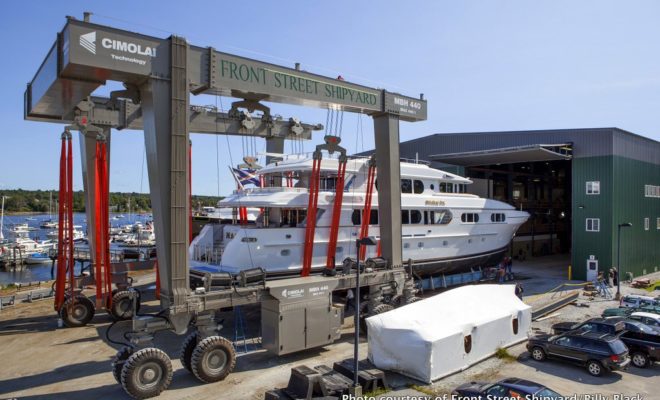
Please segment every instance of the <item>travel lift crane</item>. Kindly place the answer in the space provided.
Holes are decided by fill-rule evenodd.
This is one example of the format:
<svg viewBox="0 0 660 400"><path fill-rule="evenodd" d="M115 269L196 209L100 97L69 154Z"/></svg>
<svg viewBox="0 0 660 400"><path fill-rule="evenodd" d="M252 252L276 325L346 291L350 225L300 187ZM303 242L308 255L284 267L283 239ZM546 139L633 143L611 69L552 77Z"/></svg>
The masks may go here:
<svg viewBox="0 0 660 400"><path fill-rule="evenodd" d="M161 288L161 312L151 316L132 316L131 346L120 350L113 363L113 372L128 394L137 398L151 397L163 391L171 383L172 371L170 359L161 349L148 346L157 331L170 330L181 335L190 332L181 352L183 365L203 382L223 380L235 366L235 354L230 342L219 335L220 326L215 320L215 314L220 308L259 303L261 307L263 346L278 355L329 344L338 338L342 309L332 304L332 291L356 288L356 278L351 274L320 275L267 281L261 269L245 271L214 290L190 290L188 262L189 184L188 180L189 132L247 135L243 120L189 107L189 94L206 94L243 99L243 108L256 109L262 101L298 104L367 114L374 118L376 157L378 175L381 246L386 268L362 273L361 286L368 287L371 307L384 297L382 293L410 293L409 277L402 265L400 176L399 155L399 121L417 121L426 119L427 105L422 96L418 99L258 61L188 44L182 37L158 38L69 18L25 92L25 119L69 124L75 121L83 134L84 165L92 163L96 138L85 134L89 125L102 126L109 146L109 128L144 128ZM250 133L260 132L267 138L268 153L283 153L283 140L294 127L265 114L260 125ZM91 109L92 117L83 118L78 105L85 101L96 103L91 93L109 80L123 82L127 89L104 103L110 107ZM88 167L83 176L88 189L93 179ZM221 133L216 130L227 122Z"/></svg>

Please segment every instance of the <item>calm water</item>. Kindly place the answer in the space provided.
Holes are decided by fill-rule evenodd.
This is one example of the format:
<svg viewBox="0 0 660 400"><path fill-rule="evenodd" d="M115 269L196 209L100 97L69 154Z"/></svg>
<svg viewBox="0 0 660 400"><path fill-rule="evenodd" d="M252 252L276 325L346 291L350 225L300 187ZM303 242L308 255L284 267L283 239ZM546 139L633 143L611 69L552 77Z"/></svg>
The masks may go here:
<svg viewBox="0 0 660 400"><path fill-rule="evenodd" d="M40 264L24 265L18 268L0 267L0 285L5 285L9 283L21 283L50 280L53 279L51 272L51 262ZM8 229L14 224L27 223L29 227L37 229L30 232L30 237L36 240L44 240L48 239L47 234L51 229L42 229L38 227L42 222L50 219L49 214L35 214L31 215L9 216L5 215L4 220L4 234L5 238L9 238ZM140 221L144 224L151 219L150 214L116 214L112 213L110 223L112 227L122 226ZM82 226L83 233L87 230L86 215L83 213L74 213L74 224ZM76 264L76 273L79 273L80 265ZM111 249L118 248L111 244ZM29 220L26 218L33 218L36 220ZM121 215L125 216L122 218L118 217Z"/></svg>

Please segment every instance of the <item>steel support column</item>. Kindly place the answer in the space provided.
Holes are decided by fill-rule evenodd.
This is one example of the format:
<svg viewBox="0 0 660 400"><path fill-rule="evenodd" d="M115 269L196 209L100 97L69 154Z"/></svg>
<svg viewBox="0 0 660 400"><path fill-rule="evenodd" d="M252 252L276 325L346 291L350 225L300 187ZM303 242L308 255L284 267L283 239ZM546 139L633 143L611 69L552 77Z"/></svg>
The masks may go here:
<svg viewBox="0 0 660 400"><path fill-rule="evenodd" d="M158 266L161 284L161 308L174 308L174 312L182 311L187 306L186 299L189 292L188 275L188 198L190 191L188 180L188 148L189 140L188 123L189 97L186 66L187 43L181 38L172 36L171 41L171 62L171 80L153 78L140 88L142 101L145 138L153 214L156 237L161 238L157 242ZM181 330L176 321L172 321L177 331Z"/></svg>
<svg viewBox="0 0 660 400"><path fill-rule="evenodd" d="M97 132L85 132L79 131L79 137L81 158L81 164L83 183L83 188L85 195L85 210L87 221L87 234L89 241L90 254L95 254L95 236L96 222L94 209L96 197L95 190L96 177L95 176L96 154ZM110 157L111 131L111 127L103 127L103 133L106 138L106 157L108 164L108 171L110 171ZM109 188L110 174L108 174L108 190Z"/></svg>
<svg viewBox="0 0 660 400"><path fill-rule="evenodd" d="M388 221L387 225L380 223L380 228L382 255L388 261L391 266L402 266L401 215L400 168L399 129L399 117L389 114L382 114L374 117L375 147L378 188L379 221Z"/></svg>

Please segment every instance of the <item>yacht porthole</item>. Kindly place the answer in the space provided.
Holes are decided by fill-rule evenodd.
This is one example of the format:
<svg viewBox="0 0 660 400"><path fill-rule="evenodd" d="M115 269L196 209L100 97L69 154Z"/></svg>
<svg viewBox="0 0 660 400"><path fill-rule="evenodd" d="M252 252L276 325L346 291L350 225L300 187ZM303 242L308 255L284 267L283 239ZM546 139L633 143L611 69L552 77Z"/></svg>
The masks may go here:
<svg viewBox="0 0 660 400"><path fill-rule="evenodd" d="M409 248L410 247L409 243L404 243L404 247L403 245L404 248Z"/></svg>
<svg viewBox="0 0 660 400"><path fill-rule="evenodd" d="M282 256L289 256L290 254L290 250L288 249L283 249L283 251L282 249L280 253L281 255Z"/></svg>
<svg viewBox="0 0 660 400"><path fill-rule="evenodd" d="M418 245L419 248L423 248L424 247L424 243L423 242L419 242Z"/></svg>
<svg viewBox="0 0 660 400"><path fill-rule="evenodd" d="M341 247L337 247L336 250L336 252L339 253L343 252L343 247L339 246Z"/></svg>
<svg viewBox="0 0 660 400"><path fill-rule="evenodd" d="M448 241L444 240L446 241L443 241L443 246L447 246L448 245Z"/></svg>

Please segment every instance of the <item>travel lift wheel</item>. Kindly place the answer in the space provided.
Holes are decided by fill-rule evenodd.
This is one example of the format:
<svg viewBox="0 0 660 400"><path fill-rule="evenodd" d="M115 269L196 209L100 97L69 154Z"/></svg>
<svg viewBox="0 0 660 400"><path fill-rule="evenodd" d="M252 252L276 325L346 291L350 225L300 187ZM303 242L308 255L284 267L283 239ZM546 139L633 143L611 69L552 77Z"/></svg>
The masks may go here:
<svg viewBox="0 0 660 400"><path fill-rule="evenodd" d="M108 313L116 320L127 320L133 318L133 302L130 291L126 290L121 291L116 291L113 293L111 306L108 310ZM141 301L140 291L135 291L137 298L136 309L139 313Z"/></svg>
<svg viewBox="0 0 660 400"><path fill-rule="evenodd" d="M95 313L95 304L88 298L80 293L71 297L67 297L59 312L61 318L67 327L80 327L86 325L93 317Z"/></svg>
<svg viewBox="0 0 660 400"><path fill-rule="evenodd" d="M116 354L113 359L111 363L113 376L117 382L121 384L121 373L123 366L126 361L133 353L133 349L128 346L123 346Z"/></svg>
<svg viewBox="0 0 660 400"><path fill-rule="evenodd" d="M224 379L228 374L232 372L236 364L236 355L232 343L228 340L220 336L210 336L200 341L194 349L190 361L192 372L201 382L210 383L220 381Z"/></svg>
<svg viewBox="0 0 660 400"><path fill-rule="evenodd" d="M166 353L159 349L151 347L139 350L132 354L124 363L121 372L121 383L125 391L131 396L136 399L144 399L157 396L169 386L171 382L173 373L171 362Z"/></svg>
<svg viewBox="0 0 660 400"><path fill-rule="evenodd" d="M183 367L188 371L192 372L191 360L193 352L197 346L199 339L199 333L195 331L189 334L184 340L181 347L180 354L180 360Z"/></svg>
<svg viewBox="0 0 660 400"><path fill-rule="evenodd" d="M380 304L373 308L372 312L367 315L368 307L368 302L364 302L364 309L362 303L360 308L362 317L360 319L360 334L367 336L367 329L366 318L376 315L388 312L394 310L394 306L390 304Z"/></svg>

